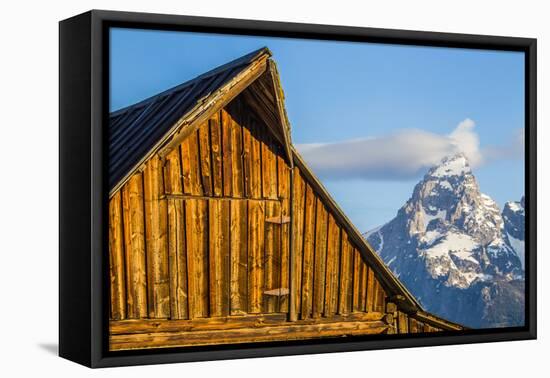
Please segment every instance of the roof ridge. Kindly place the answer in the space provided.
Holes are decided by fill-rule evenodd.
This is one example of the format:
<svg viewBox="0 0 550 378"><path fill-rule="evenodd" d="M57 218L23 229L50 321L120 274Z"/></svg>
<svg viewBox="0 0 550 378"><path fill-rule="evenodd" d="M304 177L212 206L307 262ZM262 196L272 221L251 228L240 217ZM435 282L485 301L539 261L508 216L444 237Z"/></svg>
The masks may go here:
<svg viewBox="0 0 550 378"><path fill-rule="evenodd" d="M110 112L109 117L114 117L124 113L131 109L146 105L148 103L160 97L162 97L178 91L191 85L198 81L202 80L220 73L229 69L235 68L241 65L248 64L253 61L264 55L271 57L273 53L265 46L247 54L216 67L211 70L197 76L191 79L146 98L142 100L114 111Z"/></svg>

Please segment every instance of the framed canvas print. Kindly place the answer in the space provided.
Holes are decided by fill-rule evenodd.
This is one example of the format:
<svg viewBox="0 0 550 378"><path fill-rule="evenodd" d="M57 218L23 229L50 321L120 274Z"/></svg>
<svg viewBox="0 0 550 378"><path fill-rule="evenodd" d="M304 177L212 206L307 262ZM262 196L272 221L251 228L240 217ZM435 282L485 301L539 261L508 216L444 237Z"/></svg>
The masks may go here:
<svg viewBox="0 0 550 378"><path fill-rule="evenodd" d="M91 367L144 364L527 339L536 338L536 40L532 39L101 11L92 11L60 22L60 356Z"/></svg>

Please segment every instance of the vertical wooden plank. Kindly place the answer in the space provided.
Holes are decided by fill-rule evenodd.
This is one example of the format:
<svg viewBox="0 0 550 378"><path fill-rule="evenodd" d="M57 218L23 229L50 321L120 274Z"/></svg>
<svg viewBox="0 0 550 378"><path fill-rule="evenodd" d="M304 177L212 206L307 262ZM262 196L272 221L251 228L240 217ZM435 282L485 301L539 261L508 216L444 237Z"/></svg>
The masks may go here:
<svg viewBox="0 0 550 378"><path fill-rule="evenodd" d="M360 273L359 294L359 308L358 310L363 312L366 311L366 299L367 285L368 267L362 259L361 254L357 250L357 254L359 254L361 265Z"/></svg>
<svg viewBox="0 0 550 378"><path fill-rule="evenodd" d="M170 318L175 319L188 319L187 263L185 234L185 223L184 204L182 200L172 199L168 201L168 235L169 257L170 279L170 301L171 307L170 314Z"/></svg>
<svg viewBox="0 0 550 378"><path fill-rule="evenodd" d="M145 247L144 226L142 173L136 173L130 179L126 185L124 185L122 194L123 206L124 234L126 265L127 293L127 318L143 318L147 317L147 287L146 266Z"/></svg>
<svg viewBox="0 0 550 378"><path fill-rule="evenodd" d="M409 333L408 322L408 316L404 313L400 311L398 313L398 333L400 334L404 334Z"/></svg>
<svg viewBox="0 0 550 378"><path fill-rule="evenodd" d="M293 258L291 262L290 275L292 282L291 286L292 294L291 292L290 317L290 321L296 321L301 311L302 266L303 256L303 246L304 216L305 196L306 194L304 181L298 169L294 167L293 189L293 201L292 236L291 234L292 242Z"/></svg>
<svg viewBox="0 0 550 378"><path fill-rule="evenodd" d="M278 183L278 196L281 201L281 215L284 217L290 217L290 195L289 191L290 185L290 181L289 168L283 158L282 149L279 149L279 153L277 157ZM281 288L289 289L290 271L289 251L290 245L290 223L285 223L281 225L281 240L280 244L281 258L280 281ZM279 311L284 312L289 312L289 295L280 297L279 306Z"/></svg>
<svg viewBox="0 0 550 378"><path fill-rule="evenodd" d="M264 198L277 199L277 168L276 145L272 136L268 134L267 126L262 127L262 132L265 134L261 144L262 164L262 178L263 182L262 187L262 195Z"/></svg>
<svg viewBox="0 0 550 378"><path fill-rule="evenodd" d="M230 264L231 248L230 219L230 200L222 200L222 216L221 220L222 238L221 246L222 252L223 279L222 284L222 301L223 305L222 310L222 316L226 316L230 315L230 280L231 266Z"/></svg>
<svg viewBox="0 0 550 378"><path fill-rule="evenodd" d="M248 225L247 202L244 200L233 200L231 203L231 228L230 232L231 236L231 245L230 249L231 257L231 315L238 315L246 313L248 308L247 303L248 296L247 293L248 279L247 274L248 262L247 229Z"/></svg>
<svg viewBox="0 0 550 378"><path fill-rule="evenodd" d="M262 183L261 187L262 191L261 195L263 199L264 198L269 198L270 191L272 184L272 178L271 161L273 156L270 152L269 147L270 149L270 136L267 132L266 127L260 127L257 124L257 133L260 134L261 132L261 138L259 134L258 137L260 140L260 147L262 170L262 178L261 176Z"/></svg>
<svg viewBox="0 0 550 378"><path fill-rule="evenodd" d="M209 307L208 266L208 204L207 200L197 200L194 199L185 201L187 255L189 304L189 318L208 317Z"/></svg>
<svg viewBox="0 0 550 378"><path fill-rule="evenodd" d="M347 314L351 313L353 285L353 270L354 272L353 261L354 257L352 253L353 250L349 242L347 235L342 230L341 245L340 280L340 293L338 309L338 314Z"/></svg>
<svg viewBox="0 0 550 378"><path fill-rule="evenodd" d="M111 319L116 320L126 319L126 303L124 251L124 241L122 219L122 207L121 192L117 191L109 201L109 246L110 268L110 290L111 296L110 300L111 310Z"/></svg>
<svg viewBox="0 0 550 378"><path fill-rule="evenodd" d="M333 216L329 213L328 224L327 257L325 287L325 306L324 315L328 317L333 315L338 311L339 287L340 252L340 229Z"/></svg>
<svg viewBox="0 0 550 378"><path fill-rule="evenodd" d="M146 253L148 289L148 313L150 318L168 318L170 315L170 287L168 259L167 222L167 202L159 198L164 194L162 165L159 157L155 155L147 163L143 173L144 191L144 199L146 242Z"/></svg>
<svg viewBox="0 0 550 378"><path fill-rule="evenodd" d="M220 113L221 136L222 142L222 149L223 181L223 196L228 197L234 196L233 191L233 171L232 167L234 159L233 156L232 131L231 124L231 118L224 108Z"/></svg>
<svg viewBox="0 0 550 378"><path fill-rule="evenodd" d="M218 112L209 119L210 139L211 155L212 177L212 181L213 185L212 192L214 196L221 197L223 194L223 173L222 150L222 141L220 121L220 116Z"/></svg>
<svg viewBox="0 0 550 378"><path fill-rule="evenodd" d="M409 317L409 333L418 333L418 326L417 321L413 318Z"/></svg>
<svg viewBox="0 0 550 378"><path fill-rule="evenodd" d="M376 290L375 286L376 280L374 276L374 271L369 267L368 271L367 288L367 296L366 311L369 312L375 311L375 300Z"/></svg>
<svg viewBox="0 0 550 378"><path fill-rule="evenodd" d="M264 288L264 268L263 264L264 246L264 232L265 206L263 201L249 201L248 214L248 257L249 261L248 266L249 270L248 295L248 313L260 313L262 310L262 304Z"/></svg>
<svg viewBox="0 0 550 378"><path fill-rule="evenodd" d="M327 243L328 221L328 214L326 209L321 200L317 197L316 212L316 221L314 263L315 264L314 273L314 286L312 312L312 318L319 318L324 311L325 297L326 260L327 256Z"/></svg>
<svg viewBox="0 0 550 378"><path fill-rule="evenodd" d="M353 307L353 311L363 311L361 308L361 292L362 294L361 285L361 276L363 269L363 261L362 261L358 251L354 247L353 252Z"/></svg>
<svg viewBox="0 0 550 378"><path fill-rule="evenodd" d="M310 318L312 314L313 290L314 258L315 241L316 199L315 193L310 185L306 184L305 214L304 227L303 255L302 292L301 318L304 319Z"/></svg>
<svg viewBox="0 0 550 378"><path fill-rule="evenodd" d="M230 176L231 180L231 191L233 196L237 198L244 197L244 183L243 160L243 131L240 125L227 113L225 113L228 118L227 121L229 127L231 156L231 166L232 172Z"/></svg>
<svg viewBox="0 0 550 378"><path fill-rule="evenodd" d="M187 258L185 238L185 208L184 203L180 200L168 200L168 263L170 275L170 318L175 319L187 319L189 316L187 302ZM181 148L175 149L166 156L166 162L164 168L164 176L165 192L172 194L180 194L184 193L183 186L184 177L182 169L181 158ZM186 146L190 143L186 141Z"/></svg>
<svg viewBox="0 0 550 378"><path fill-rule="evenodd" d="M265 227L265 239L264 262L265 291L267 291L280 288L280 243L281 225L276 223L266 222ZM264 312L271 313L279 311L279 296L264 295ZM269 201L265 203L266 211L265 218L279 217L281 214L281 207L279 202Z"/></svg>
<svg viewBox="0 0 550 378"><path fill-rule="evenodd" d="M374 296L373 311L378 312L383 312L383 311L385 307L385 293L383 288L378 280L379 279L374 278Z"/></svg>
<svg viewBox="0 0 550 378"><path fill-rule="evenodd" d="M182 141L180 145L182 177L183 181L183 190L185 194L194 195L202 195L203 193L201 181L202 178L200 173L199 150L199 130L198 130Z"/></svg>
<svg viewBox="0 0 550 378"><path fill-rule="evenodd" d="M199 160L200 167L202 188L205 196L213 196L212 170L211 155L210 137L209 126L209 121L199 127L198 131L199 133L199 154L200 162Z"/></svg>
<svg viewBox="0 0 550 378"><path fill-rule="evenodd" d="M209 201L209 272L210 316L214 317L221 316L227 316L229 313L229 257L230 253L229 249L230 245L229 224L229 201L213 199Z"/></svg>
<svg viewBox="0 0 550 378"><path fill-rule="evenodd" d="M167 194L183 194L183 184L181 167L180 160L180 149L176 148L167 155L165 159L164 170L164 192Z"/></svg>
<svg viewBox="0 0 550 378"><path fill-rule="evenodd" d="M249 181L250 179L250 192L251 198L256 198L258 199L262 197L262 173L261 150L261 143L258 138L259 128L255 120L250 120L251 124L251 146L250 151L251 155L250 174Z"/></svg>
<svg viewBox="0 0 550 378"><path fill-rule="evenodd" d="M243 123L242 128L242 147L243 175L244 195L248 198L253 198L252 189L252 178L251 180L252 172L251 174L252 166L252 138L249 125L244 125Z"/></svg>

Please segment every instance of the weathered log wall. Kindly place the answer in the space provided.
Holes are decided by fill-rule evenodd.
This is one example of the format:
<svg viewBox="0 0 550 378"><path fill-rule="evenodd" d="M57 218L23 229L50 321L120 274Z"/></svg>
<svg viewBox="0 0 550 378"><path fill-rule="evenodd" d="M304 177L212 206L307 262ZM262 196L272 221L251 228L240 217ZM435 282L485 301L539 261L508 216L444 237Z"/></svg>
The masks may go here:
<svg viewBox="0 0 550 378"><path fill-rule="evenodd" d="M241 96L211 117L163 159L155 154L109 201L109 220L111 349L124 349L262 341L261 332L248 330L245 325L260 321L262 326L271 327L267 341L354 334L429 332L437 329L394 309L376 272L367 265L345 229L297 167L290 168L282 143Z"/></svg>

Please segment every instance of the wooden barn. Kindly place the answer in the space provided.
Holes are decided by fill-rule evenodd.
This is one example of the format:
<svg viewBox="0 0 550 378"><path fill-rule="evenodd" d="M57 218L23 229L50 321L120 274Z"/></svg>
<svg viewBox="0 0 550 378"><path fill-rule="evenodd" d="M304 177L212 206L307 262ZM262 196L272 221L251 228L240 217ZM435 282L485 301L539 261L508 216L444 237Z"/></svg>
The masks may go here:
<svg viewBox="0 0 550 378"><path fill-rule="evenodd" d="M461 326L427 313L373 251L293 147L277 69L268 49L264 48L219 67L196 78L110 115L109 166L110 350L116 350L298 340L314 338L380 334L418 333L460 330Z"/></svg>

